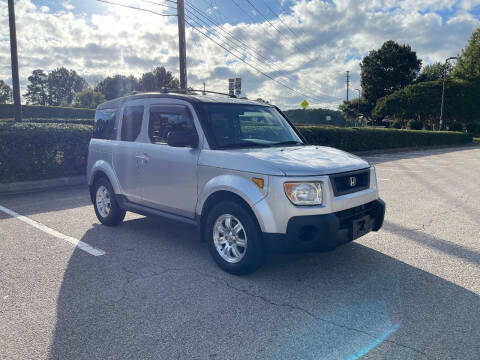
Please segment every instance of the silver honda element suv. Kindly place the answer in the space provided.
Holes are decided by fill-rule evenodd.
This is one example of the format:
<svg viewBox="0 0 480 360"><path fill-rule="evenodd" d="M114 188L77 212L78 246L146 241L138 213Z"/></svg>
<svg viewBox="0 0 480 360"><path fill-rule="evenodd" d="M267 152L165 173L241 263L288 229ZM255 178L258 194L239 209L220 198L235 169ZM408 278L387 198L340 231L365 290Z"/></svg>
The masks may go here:
<svg viewBox="0 0 480 360"><path fill-rule="evenodd" d="M148 93L134 95L106 102L98 106L95 116L94 134L89 147L87 174L91 197L97 217L101 223L111 226L121 223L127 211L148 215L157 215L198 226L201 239L206 242L215 261L223 270L236 274L244 274L255 270L263 263L267 249L298 250L328 250L381 228L386 208L378 193L375 168L357 156L332 148L309 144L276 106L221 96L165 93Z"/></svg>

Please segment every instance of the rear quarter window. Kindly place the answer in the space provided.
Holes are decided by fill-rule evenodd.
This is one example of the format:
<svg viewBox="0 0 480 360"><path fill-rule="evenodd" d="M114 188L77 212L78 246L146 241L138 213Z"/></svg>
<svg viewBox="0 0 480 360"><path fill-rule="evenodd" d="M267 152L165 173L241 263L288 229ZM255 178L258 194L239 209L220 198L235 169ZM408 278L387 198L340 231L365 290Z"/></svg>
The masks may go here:
<svg viewBox="0 0 480 360"><path fill-rule="evenodd" d="M115 134L117 127L117 113L115 109L103 109L101 110L97 110L95 114L95 123L93 133L93 138L102 139L115 139Z"/></svg>

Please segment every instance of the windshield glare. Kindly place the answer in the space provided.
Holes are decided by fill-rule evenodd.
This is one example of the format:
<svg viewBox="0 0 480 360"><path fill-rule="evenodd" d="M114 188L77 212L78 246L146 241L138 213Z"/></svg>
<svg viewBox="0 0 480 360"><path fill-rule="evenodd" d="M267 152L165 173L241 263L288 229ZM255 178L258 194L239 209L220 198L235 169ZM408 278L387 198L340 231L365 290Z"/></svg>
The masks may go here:
<svg viewBox="0 0 480 360"><path fill-rule="evenodd" d="M234 147L249 147L304 144L301 139L290 125L285 119L274 107L264 106L233 104L204 104L204 113L207 119L208 126L215 140L217 148Z"/></svg>

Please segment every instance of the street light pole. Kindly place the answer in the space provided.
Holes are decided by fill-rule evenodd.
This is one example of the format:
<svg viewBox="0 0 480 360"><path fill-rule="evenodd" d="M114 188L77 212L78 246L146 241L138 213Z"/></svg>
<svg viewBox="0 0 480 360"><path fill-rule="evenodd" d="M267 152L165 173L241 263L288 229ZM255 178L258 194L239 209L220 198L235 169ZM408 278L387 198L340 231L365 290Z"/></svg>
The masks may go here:
<svg viewBox="0 0 480 360"><path fill-rule="evenodd" d="M457 59L457 57L450 57L445 60L445 62L443 72L442 96L441 101L440 117L439 126L439 130L443 130L444 128L444 112L445 92L447 69L448 63L450 60Z"/></svg>
<svg viewBox="0 0 480 360"><path fill-rule="evenodd" d="M22 122L22 114L20 92L19 84L18 61L17 51L16 30L15 19L14 4L14 0L8 0L9 17L10 37L11 58L12 78L13 92L14 106L15 122Z"/></svg>
<svg viewBox="0 0 480 360"><path fill-rule="evenodd" d="M360 104L361 93L360 89L356 89L354 90L358 91L358 95L357 110L357 115L359 121L360 118L359 106Z"/></svg>

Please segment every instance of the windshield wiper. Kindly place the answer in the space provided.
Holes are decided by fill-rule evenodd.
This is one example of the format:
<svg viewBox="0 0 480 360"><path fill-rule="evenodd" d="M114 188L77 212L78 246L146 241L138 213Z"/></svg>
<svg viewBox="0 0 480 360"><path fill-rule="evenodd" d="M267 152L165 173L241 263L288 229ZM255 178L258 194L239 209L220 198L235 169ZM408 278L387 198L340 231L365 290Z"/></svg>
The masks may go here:
<svg viewBox="0 0 480 360"><path fill-rule="evenodd" d="M276 146L291 145L304 145L304 143L297 141L293 141L291 140L289 141L280 142L276 143L270 145L272 146Z"/></svg>
<svg viewBox="0 0 480 360"><path fill-rule="evenodd" d="M269 145L265 144L250 142L246 143L244 143L228 144L216 147L218 149L235 148L239 148L258 147L269 147Z"/></svg>

